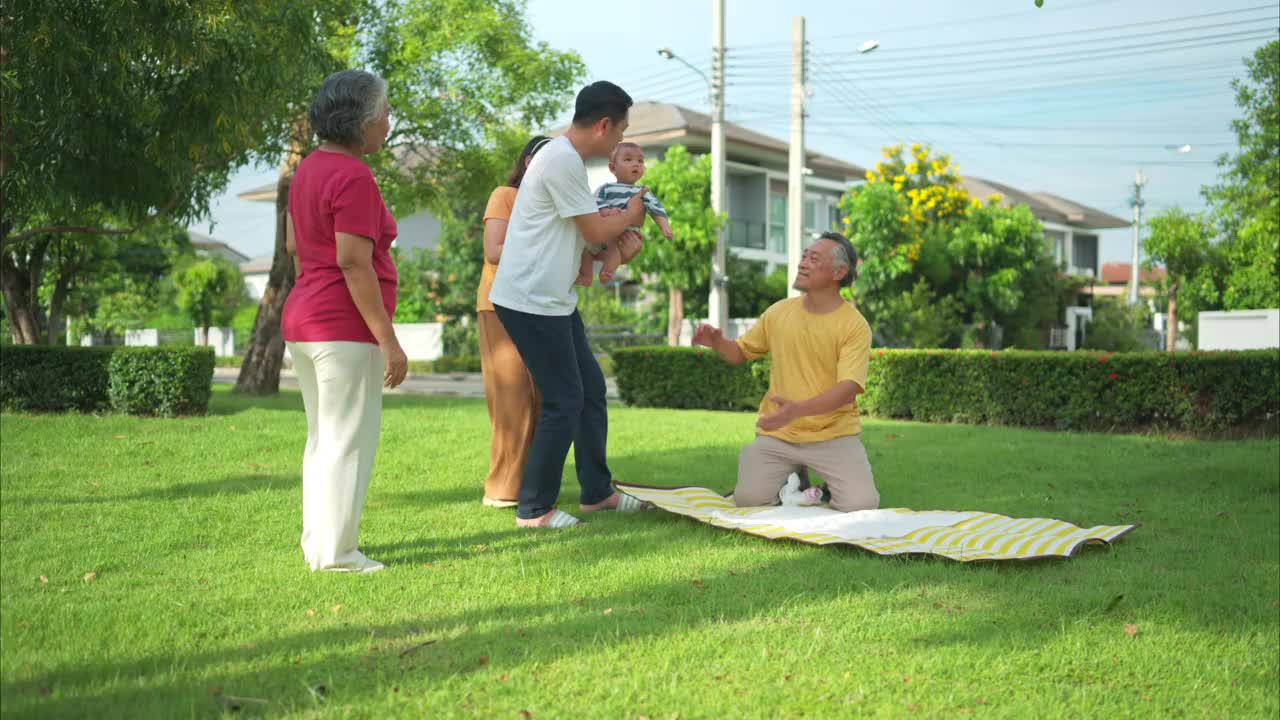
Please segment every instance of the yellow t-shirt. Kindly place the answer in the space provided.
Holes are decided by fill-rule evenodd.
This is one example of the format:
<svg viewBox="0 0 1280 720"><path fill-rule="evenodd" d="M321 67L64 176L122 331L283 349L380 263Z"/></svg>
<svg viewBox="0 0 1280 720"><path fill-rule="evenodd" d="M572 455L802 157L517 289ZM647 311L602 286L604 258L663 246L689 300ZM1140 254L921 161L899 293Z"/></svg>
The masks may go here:
<svg viewBox="0 0 1280 720"><path fill-rule="evenodd" d="M509 222L517 193L517 189L509 186L499 186L492 192L487 204L483 220L487 223L491 218ZM477 292L477 312L493 312L494 308L489 299L490 292L497 272L497 265L486 260L483 265L482 272Z"/></svg>
<svg viewBox="0 0 1280 720"><path fill-rule="evenodd" d="M777 409L769 397L776 395L789 401L804 401L828 391L839 381L852 381L865 390L872 334L867 321L854 306L846 304L827 314L814 314L806 310L802 297L780 301L769 308L749 331L736 342L749 360L768 354L772 357L769 390L760 408L761 417ZM759 433L793 443L813 443L861 433L861 425L856 401L827 414L799 418L777 431Z"/></svg>

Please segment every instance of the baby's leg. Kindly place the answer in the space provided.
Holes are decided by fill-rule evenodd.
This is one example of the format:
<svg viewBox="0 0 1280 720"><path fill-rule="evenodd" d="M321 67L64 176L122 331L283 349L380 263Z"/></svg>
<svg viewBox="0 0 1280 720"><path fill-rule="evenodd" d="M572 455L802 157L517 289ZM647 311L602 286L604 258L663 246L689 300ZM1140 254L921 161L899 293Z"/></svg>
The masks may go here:
<svg viewBox="0 0 1280 720"><path fill-rule="evenodd" d="M612 282L614 274L622 261L621 251L616 242L608 242L604 250L597 257L603 264L599 277L602 284L608 284Z"/></svg>
<svg viewBox="0 0 1280 720"><path fill-rule="evenodd" d="M575 281L575 285L587 287L591 286L593 281L592 274L595 257L589 250L584 250L582 254L579 273Z"/></svg>

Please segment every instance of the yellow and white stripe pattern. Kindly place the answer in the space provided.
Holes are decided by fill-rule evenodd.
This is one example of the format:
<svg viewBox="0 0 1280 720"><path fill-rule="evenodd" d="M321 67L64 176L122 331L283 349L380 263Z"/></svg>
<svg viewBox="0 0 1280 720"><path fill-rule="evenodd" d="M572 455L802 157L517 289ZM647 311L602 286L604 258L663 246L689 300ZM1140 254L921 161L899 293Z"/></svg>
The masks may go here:
<svg viewBox="0 0 1280 720"><path fill-rule="evenodd" d="M953 525L918 528L899 537L846 536L788 528L786 522L750 524L749 517L778 509L769 507L735 507L731 500L703 487L680 487L662 488L616 482L618 490L670 512L691 517L712 525L772 539L790 539L817 545L842 544L852 545L880 555L931 554L962 562L1029 559L1072 556L1084 545L1110 543L1134 529L1136 525L1080 527L1059 520L1040 518L1012 518L998 514L978 512ZM896 509L895 512L916 514L910 509Z"/></svg>

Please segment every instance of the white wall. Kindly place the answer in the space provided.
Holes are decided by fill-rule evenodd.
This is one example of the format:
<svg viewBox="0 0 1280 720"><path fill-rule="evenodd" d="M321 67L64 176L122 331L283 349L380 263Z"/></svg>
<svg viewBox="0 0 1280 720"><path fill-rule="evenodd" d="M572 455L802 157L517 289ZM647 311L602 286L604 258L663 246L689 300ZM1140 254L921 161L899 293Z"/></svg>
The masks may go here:
<svg viewBox="0 0 1280 720"><path fill-rule="evenodd" d="M440 221L430 213L424 210L402 219L397 219L398 233L394 246L402 252L407 252L417 249L433 250L439 247L442 227Z"/></svg>
<svg viewBox="0 0 1280 720"><path fill-rule="evenodd" d="M159 331L155 329L138 329L136 330L126 330L125 337L125 346L150 347L159 347Z"/></svg>
<svg viewBox="0 0 1280 720"><path fill-rule="evenodd" d="M269 272L256 272L244 274L243 277L247 293L250 299L256 302L260 301L268 283L269 276Z"/></svg>
<svg viewBox="0 0 1280 720"><path fill-rule="evenodd" d="M438 359L443 356L443 326L439 323L418 323L412 324L398 323L393 325L398 339L409 360L416 361L425 361Z"/></svg>
<svg viewBox="0 0 1280 720"><path fill-rule="evenodd" d="M1202 312L1198 314L1199 331L1198 338L1199 350L1240 350L1274 348L1280 347L1280 309Z"/></svg>
<svg viewBox="0 0 1280 720"><path fill-rule="evenodd" d="M233 356L235 351L234 332L233 328L212 327L208 328L208 339L207 346L212 347L217 357L228 357ZM196 346L200 346L201 328L193 328L193 342Z"/></svg>

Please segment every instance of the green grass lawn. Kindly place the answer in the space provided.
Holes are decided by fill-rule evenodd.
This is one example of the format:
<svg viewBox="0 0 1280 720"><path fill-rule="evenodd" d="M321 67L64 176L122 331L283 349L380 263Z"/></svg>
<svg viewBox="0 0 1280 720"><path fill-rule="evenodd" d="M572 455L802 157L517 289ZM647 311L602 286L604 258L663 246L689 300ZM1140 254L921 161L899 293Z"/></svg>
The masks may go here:
<svg viewBox="0 0 1280 720"><path fill-rule="evenodd" d="M1051 516L1083 525L1137 522L1143 526L1111 547L1090 547L1074 559L971 566L934 558L884 558L850 548L823 548L732 533L665 513L592 517L589 525L564 531L516 531L511 512L479 505L487 458L487 419L482 401L388 397L379 456L362 524L362 549L389 569L373 575L310 574L300 553L300 467L305 428L298 394L254 402L217 390L209 417L175 420L110 417L4 415L0 420L1 711L11 717L180 717L224 714L311 717L687 718L790 717L1275 717L1280 708L1280 446L1277 441L1213 442L868 421L865 436L885 507L982 510L1021 516ZM613 409L610 453L617 478L645 483L732 488L738 448L752 436L750 414ZM562 506L576 510L576 483L569 479Z"/></svg>

